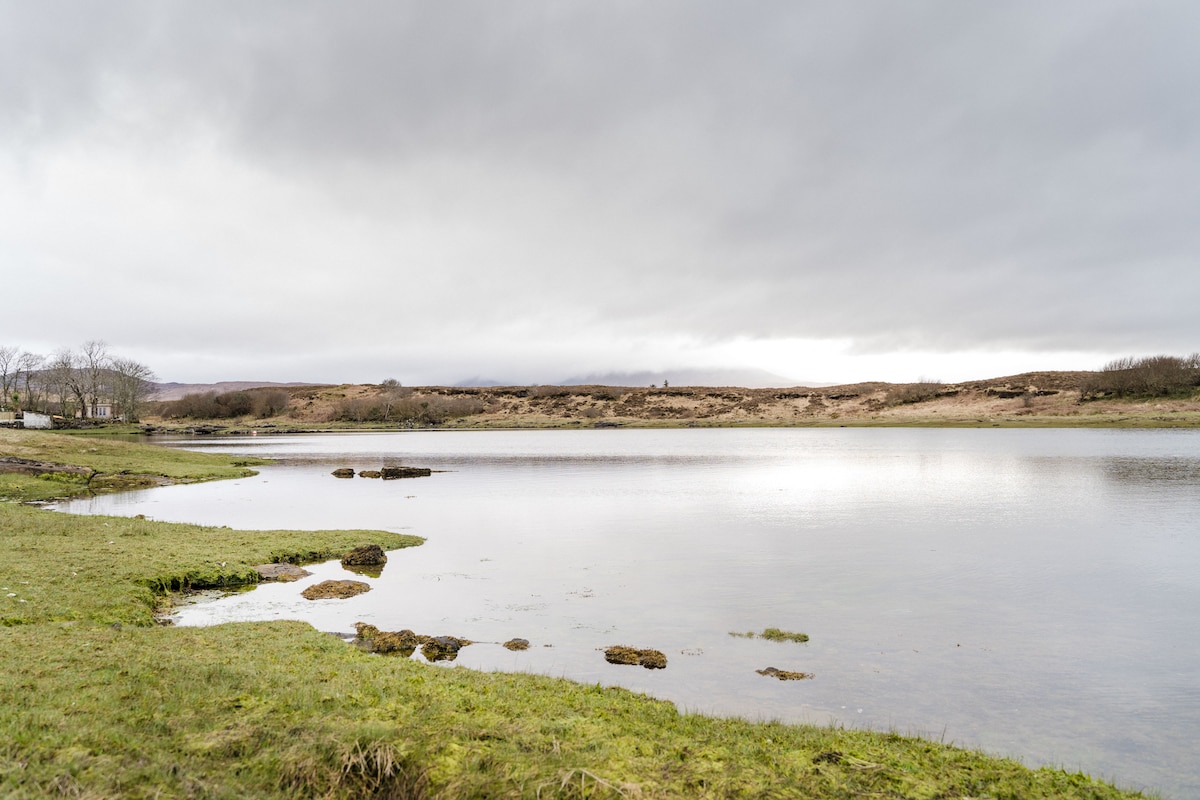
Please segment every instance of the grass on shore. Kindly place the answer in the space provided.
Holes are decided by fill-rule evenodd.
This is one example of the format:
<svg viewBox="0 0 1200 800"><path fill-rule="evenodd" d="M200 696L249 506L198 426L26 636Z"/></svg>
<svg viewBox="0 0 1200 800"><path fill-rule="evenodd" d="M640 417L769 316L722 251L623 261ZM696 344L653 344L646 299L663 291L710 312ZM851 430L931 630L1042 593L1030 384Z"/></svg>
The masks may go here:
<svg viewBox="0 0 1200 800"><path fill-rule="evenodd" d="M0 644L5 654L0 672L0 797L308 797L319 798L532 797L1093 798L1139 797L1085 776L1052 769L1030 770L1013 761L900 735L680 715L673 705L626 691L537 676L482 673L368 654L299 622L245 623L182 629L151 626L150 612L167 585L241 581L248 565L276 558L321 558L373 540L389 550L415 540L377 531L253 532L110 517L77 517L0 502ZM72 447L87 455L95 441L39 434L23 442L29 457L77 464ZM159 452L184 477L207 476L215 463L196 461L190 476L185 462L194 455L141 447L129 460L153 474Z"/></svg>

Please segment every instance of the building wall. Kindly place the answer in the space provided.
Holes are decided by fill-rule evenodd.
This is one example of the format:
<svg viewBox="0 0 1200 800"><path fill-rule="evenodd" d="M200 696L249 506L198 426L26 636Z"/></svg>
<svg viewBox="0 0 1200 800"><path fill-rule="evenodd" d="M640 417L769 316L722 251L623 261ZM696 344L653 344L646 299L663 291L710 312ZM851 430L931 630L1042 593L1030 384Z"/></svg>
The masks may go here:
<svg viewBox="0 0 1200 800"><path fill-rule="evenodd" d="M24 421L24 427L28 428L49 429L53 427L53 421L50 415L41 414L27 411L23 413Z"/></svg>

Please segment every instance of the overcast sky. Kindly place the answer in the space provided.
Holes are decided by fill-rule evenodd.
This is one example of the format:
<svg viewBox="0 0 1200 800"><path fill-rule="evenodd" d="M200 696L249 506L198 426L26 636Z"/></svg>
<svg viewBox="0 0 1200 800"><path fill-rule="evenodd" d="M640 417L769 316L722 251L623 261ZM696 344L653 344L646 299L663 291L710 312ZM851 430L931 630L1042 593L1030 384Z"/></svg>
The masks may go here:
<svg viewBox="0 0 1200 800"><path fill-rule="evenodd" d="M1200 351L1200 4L1192 2L1018 1L542 2L75 2L0 0L0 343L44 353L98 338L171 381L245 380L446 383L478 378L537 384L604 372L719 367L763 369L797 381L971 379L1038 369L1095 369L1112 357Z"/></svg>

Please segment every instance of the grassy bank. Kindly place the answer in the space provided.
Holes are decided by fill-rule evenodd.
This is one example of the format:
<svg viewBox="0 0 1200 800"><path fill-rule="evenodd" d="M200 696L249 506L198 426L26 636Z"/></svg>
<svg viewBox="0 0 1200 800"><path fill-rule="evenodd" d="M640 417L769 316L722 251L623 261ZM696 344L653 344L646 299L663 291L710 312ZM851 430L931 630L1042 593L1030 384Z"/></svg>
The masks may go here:
<svg viewBox="0 0 1200 800"><path fill-rule="evenodd" d="M529 675L486 674L364 653L301 622L247 623L192 630L155 627L150 614L168 585L229 583L250 579L249 566L266 560L320 558L372 541L392 550L416 540L379 531L254 532L106 517L76 517L0 502L0 644L5 654L0 673L0 797L656 797L1137 798L1082 775L1048 769L1030 770L1014 762L900 735L717 719L678 713L674 706L624 691ZM0 438L0 456L21 447L26 458L121 468L95 440L28 432ZM187 479L214 477L214 469L245 469L219 457L121 445L129 469Z"/></svg>

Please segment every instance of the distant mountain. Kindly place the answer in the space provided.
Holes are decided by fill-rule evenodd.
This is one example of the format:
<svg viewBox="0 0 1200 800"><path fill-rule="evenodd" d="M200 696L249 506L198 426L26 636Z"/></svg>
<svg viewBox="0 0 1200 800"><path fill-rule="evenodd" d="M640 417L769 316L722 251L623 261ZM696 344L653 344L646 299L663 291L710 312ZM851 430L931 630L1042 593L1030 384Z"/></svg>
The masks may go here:
<svg viewBox="0 0 1200 800"><path fill-rule="evenodd" d="M155 384L155 388L147 398L152 401L164 401L177 400L187 395L214 392L218 394L255 388L272 387L316 386L327 385L302 382L281 383L277 382L231 381L224 381L210 384L189 384L173 382Z"/></svg>
<svg viewBox="0 0 1200 800"><path fill-rule="evenodd" d="M457 388L468 388L466 387L478 388L519 385L512 382L506 382L478 377L474 377L453 384Z"/></svg>
<svg viewBox="0 0 1200 800"><path fill-rule="evenodd" d="M799 386L815 387L831 385L827 383L799 381L763 370L752 369L677 369L654 372L650 371L594 373L569 378L557 384L566 386L575 385L638 386L661 385L665 382L677 386L722 386L752 388L775 388Z"/></svg>

